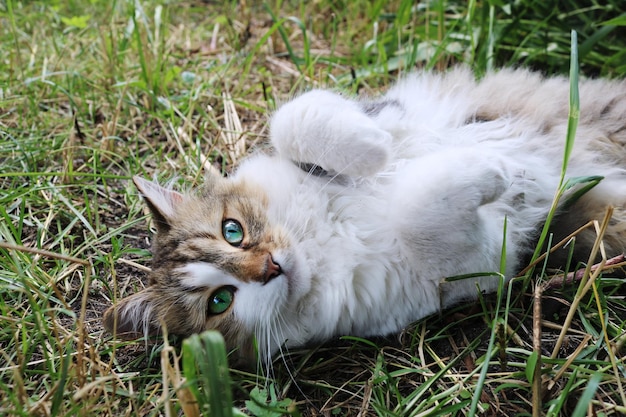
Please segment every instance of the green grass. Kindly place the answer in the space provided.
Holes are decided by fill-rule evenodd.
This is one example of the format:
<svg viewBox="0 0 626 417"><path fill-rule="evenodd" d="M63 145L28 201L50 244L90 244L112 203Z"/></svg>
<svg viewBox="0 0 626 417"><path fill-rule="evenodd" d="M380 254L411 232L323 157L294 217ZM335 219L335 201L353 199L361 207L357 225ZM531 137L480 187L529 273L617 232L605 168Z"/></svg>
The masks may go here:
<svg viewBox="0 0 626 417"><path fill-rule="evenodd" d="M193 395L204 408L210 401L211 371L205 371L195 384L190 357L178 360L186 345L174 340L153 344L113 342L101 329L101 312L121 295L142 287L149 262L148 225L142 204L129 179L133 174L176 180L184 188L201 182L203 164L212 162L227 170L252 148L263 145L267 137L266 114L295 91L313 86L340 87L353 92L376 93L413 67L441 69L463 61L479 74L500 66L523 65L550 73L568 74L570 63L570 30L577 30L581 75L619 77L626 75L626 6L616 0L603 3L566 1L471 2L398 0L226 2L121 0L0 1L0 244L0 414L10 416L193 415ZM308 415L462 415L488 413L499 415L586 415L591 409L599 415L625 414L624 382L625 305L623 283L607 274L586 278L579 287L543 294L550 311L540 339L533 341L532 287L526 295L503 293L501 302L494 296L415 323L396 338L368 340L346 338L309 350L295 350L275 361L273 376L232 369L234 407L259 416Z"/></svg>

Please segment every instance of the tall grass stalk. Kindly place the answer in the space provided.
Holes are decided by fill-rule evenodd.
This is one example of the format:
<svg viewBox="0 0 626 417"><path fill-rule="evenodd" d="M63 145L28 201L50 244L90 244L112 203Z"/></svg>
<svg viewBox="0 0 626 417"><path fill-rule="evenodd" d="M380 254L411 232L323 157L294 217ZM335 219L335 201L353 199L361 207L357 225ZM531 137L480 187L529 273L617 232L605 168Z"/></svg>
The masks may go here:
<svg viewBox="0 0 626 417"><path fill-rule="evenodd" d="M531 260L531 264L536 260L543 251L545 242L550 230L551 223L561 203L561 199L567 190L578 184L587 182L594 185L597 184L597 177L575 178L571 180L566 180L567 169L572 149L574 145L580 110L579 94L578 89L579 77L578 54L577 50L578 46L577 33L574 31L571 32L570 83L570 92L569 109L567 130L563 155L563 159L558 187L536 247Z"/></svg>

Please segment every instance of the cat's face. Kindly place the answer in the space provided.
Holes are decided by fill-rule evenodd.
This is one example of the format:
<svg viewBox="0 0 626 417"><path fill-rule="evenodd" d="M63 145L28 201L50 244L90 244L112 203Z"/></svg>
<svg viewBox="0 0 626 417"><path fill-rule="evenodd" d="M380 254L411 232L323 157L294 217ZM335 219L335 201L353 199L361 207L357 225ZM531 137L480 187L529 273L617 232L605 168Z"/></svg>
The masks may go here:
<svg viewBox="0 0 626 417"><path fill-rule="evenodd" d="M153 244L153 260L149 287L122 300L105 312L104 323L108 330L119 335L133 336L160 333L164 326L169 334L188 335L210 329L217 329L223 334L229 348L238 348L240 356L251 357L254 353L253 334L268 339L258 341L260 350L270 349L270 333L274 317L280 316L282 307L287 304L295 284L290 278L296 267L288 236L280 227L269 224L266 213L267 197L258 188L244 182L223 179L213 174L207 182L200 196L186 196L137 177L135 182L151 210L158 231Z"/></svg>

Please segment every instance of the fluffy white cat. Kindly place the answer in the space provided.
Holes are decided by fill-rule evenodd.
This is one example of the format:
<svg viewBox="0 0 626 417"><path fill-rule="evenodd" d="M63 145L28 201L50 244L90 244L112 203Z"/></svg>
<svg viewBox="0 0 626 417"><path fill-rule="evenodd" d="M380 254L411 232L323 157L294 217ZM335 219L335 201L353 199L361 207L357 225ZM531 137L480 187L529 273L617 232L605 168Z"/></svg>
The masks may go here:
<svg viewBox="0 0 626 417"><path fill-rule="evenodd" d="M238 348L243 356L253 355L255 338L262 357L268 359L282 347L300 346L342 335L373 336L396 332L416 320L483 292L497 289L499 278L493 275L445 283L444 278L462 274L499 272L503 244L506 240L506 278L512 277L532 252L559 182L567 127L569 81L564 78L548 78L523 70L503 70L476 81L472 73L459 67L445 74L417 73L402 80L379 99L351 99L331 91L312 90L286 103L270 119L270 135L275 153L254 155L242 162L227 180L212 174L200 195L183 195L137 177L135 181L151 209L158 227L150 287L121 301L105 313L105 327L120 334L157 332L164 323L170 333L188 334L212 328L221 330L230 348ZM587 79L580 86L581 111L579 128L567 176L602 175L604 180L556 219L554 234L564 236L590 219L601 218L608 204L617 208L605 243L611 252L623 251L626 189L626 83ZM576 243L577 254L584 256L595 236L582 234Z"/></svg>

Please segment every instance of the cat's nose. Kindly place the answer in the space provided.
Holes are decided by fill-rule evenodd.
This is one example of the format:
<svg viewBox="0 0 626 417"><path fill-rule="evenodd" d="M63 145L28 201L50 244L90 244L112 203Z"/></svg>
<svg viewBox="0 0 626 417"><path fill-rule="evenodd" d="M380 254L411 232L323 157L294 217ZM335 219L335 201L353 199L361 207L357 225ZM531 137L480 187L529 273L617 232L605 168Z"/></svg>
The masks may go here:
<svg viewBox="0 0 626 417"><path fill-rule="evenodd" d="M279 264L275 262L270 253L267 258L266 265L266 269L264 279L264 283L267 283L274 278L275 278L282 274L282 270Z"/></svg>

